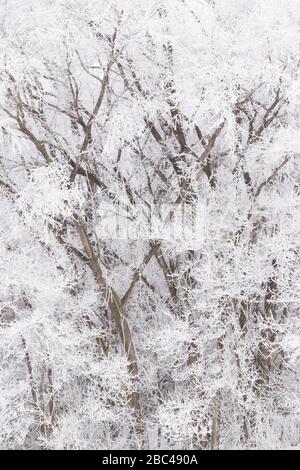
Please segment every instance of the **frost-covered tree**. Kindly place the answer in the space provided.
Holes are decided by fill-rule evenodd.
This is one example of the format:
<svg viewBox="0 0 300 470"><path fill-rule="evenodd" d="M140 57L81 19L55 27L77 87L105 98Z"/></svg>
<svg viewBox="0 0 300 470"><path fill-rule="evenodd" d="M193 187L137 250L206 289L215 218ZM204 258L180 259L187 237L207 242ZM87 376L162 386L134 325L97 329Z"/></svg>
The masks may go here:
<svg viewBox="0 0 300 470"><path fill-rule="evenodd" d="M300 446L300 297L300 221L300 115L300 13L298 0L77 0L0 0L0 251L0 445L2 449L238 449L283 449Z"/></svg>

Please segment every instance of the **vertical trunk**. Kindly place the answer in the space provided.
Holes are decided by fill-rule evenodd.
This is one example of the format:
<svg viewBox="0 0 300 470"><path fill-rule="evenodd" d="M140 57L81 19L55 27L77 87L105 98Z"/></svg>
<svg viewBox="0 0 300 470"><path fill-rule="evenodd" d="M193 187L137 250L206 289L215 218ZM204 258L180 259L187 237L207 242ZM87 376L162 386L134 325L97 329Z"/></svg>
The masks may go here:
<svg viewBox="0 0 300 470"><path fill-rule="evenodd" d="M128 400L133 412L134 419L136 422L136 430L138 438L138 443L139 447L144 448L148 446L147 442L146 429L143 421L140 400L140 394L138 390L138 377L139 373L138 368L138 362L135 348L134 341L129 323L125 313L122 307L121 300L116 291L107 284L87 234L81 222L77 219L76 225L80 238L90 261L90 266L93 272L96 281L102 294L108 299L108 305L112 318L116 325L128 362L128 370L132 379L135 390L129 394Z"/></svg>

